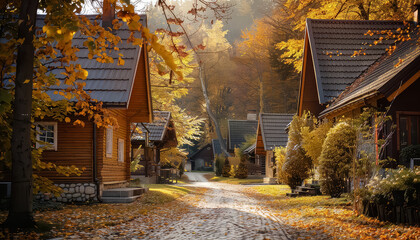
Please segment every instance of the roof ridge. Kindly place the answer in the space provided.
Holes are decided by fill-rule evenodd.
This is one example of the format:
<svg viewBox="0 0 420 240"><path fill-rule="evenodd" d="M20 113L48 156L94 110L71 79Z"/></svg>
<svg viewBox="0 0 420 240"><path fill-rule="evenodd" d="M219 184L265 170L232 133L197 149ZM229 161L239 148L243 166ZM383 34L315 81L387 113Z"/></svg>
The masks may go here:
<svg viewBox="0 0 420 240"><path fill-rule="evenodd" d="M357 23L361 24L368 23L378 23L376 24L383 23L399 23L404 24L402 23L407 22L411 23L412 21L391 20L361 20L343 19L318 19L306 18L310 21L316 22L333 22L338 23L342 22L351 23Z"/></svg>

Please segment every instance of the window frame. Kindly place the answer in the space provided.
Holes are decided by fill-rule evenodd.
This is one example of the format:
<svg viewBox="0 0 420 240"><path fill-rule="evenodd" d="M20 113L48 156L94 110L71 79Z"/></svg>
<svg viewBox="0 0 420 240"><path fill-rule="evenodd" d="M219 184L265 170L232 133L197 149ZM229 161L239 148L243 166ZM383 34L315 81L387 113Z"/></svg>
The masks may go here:
<svg viewBox="0 0 420 240"><path fill-rule="evenodd" d="M124 139L120 138L118 138L118 156L117 158L118 162L122 162L121 163L125 162L125 143Z"/></svg>
<svg viewBox="0 0 420 240"><path fill-rule="evenodd" d="M112 126L108 126L105 131L105 151L106 157L111 158L113 153L113 137L114 133L113 128Z"/></svg>
<svg viewBox="0 0 420 240"><path fill-rule="evenodd" d="M50 150L57 151L58 139L58 126L57 122L35 122L36 130L36 147L37 149L45 146L45 150ZM53 126L53 135L54 133L53 140L53 144L43 145L38 142L38 141L42 141L40 139L40 135L39 133L41 130L40 126L46 127L47 126Z"/></svg>
<svg viewBox="0 0 420 240"><path fill-rule="evenodd" d="M407 135L408 133L407 139L408 145L406 146L412 145L411 142L411 116L415 116L420 117L420 112L408 111L398 111L396 112L397 120L397 150L399 151L401 150L400 139L401 141L400 130L400 117L404 116L407 117ZM420 132L420 131L418 128L418 135ZM420 138L419 136L417 137Z"/></svg>

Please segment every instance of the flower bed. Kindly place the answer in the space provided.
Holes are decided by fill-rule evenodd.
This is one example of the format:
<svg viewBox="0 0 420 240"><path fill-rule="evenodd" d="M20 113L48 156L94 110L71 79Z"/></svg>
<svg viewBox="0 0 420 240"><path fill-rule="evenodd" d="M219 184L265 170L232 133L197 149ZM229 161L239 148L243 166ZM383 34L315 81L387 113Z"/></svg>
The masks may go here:
<svg viewBox="0 0 420 240"><path fill-rule="evenodd" d="M384 173L385 177L381 178L377 176L373 178L367 186L367 189L360 194L363 200L363 213L371 217L375 217L382 221L387 221L395 223L407 223L411 225L420 225L420 169L412 170L414 169L400 168L401 169L389 170Z"/></svg>

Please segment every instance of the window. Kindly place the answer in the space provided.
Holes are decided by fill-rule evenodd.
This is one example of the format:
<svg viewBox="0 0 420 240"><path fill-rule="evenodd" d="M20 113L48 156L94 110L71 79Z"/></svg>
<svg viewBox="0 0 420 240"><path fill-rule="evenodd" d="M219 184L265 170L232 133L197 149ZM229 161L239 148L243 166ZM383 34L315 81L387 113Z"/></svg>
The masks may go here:
<svg viewBox="0 0 420 240"><path fill-rule="evenodd" d="M113 147L113 128L112 126L108 126L108 128L106 128L106 157L112 157Z"/></svg>
<svg viewBox="0 0 420 240"><path fill-rule="evenodd" d="M57 123L55 122L44 122L42 123L36 123L36 129L37 133L36 140L37 138L36 148L45 147L49 150L53 150L57 151Z"/></svg>
<svg viewBox="0 0 420 240"><path fill-rule="evenodd" d="M124 139L118 139L118 161L120 162L124 162Z"/></svg>
<svg viewBox="0 0 420 240"><path fill-rule="evenodd" d="M400 150L410 145L415 145L420 143L420 127L419 129L420 121L420 113L407 113L401 112L403 113L398 113L398 149Z"/></svg>

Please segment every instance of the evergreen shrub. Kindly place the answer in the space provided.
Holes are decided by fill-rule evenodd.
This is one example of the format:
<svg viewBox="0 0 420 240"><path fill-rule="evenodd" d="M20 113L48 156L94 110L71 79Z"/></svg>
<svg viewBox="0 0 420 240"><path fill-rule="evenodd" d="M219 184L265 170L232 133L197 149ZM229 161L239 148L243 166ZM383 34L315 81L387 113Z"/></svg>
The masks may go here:
<svg viewBox="0 0 420 240"><path fill-rule="evenodd" d="M346 186L346 181L349 177L350 170L352 165L356 143L356 129L347 122L340 122L329 131L323 145L320 160L320 166L319 170L321 181L321 191L333 197L340 197L344 191Z"/></svg>
<svg viewBox="0 0 420 240"><path fill-rule="evenodd" d="M302 140L301 129L304 127L313 126L313 121L309 114L304 114L302 117L294 116L289 128L288 142L286 149L285 161L282 168L282 171L286 172L285 177L286 177L285 182L292 189L296 189L296 187L302 184L303 180L309 177L310 170L312 167L312 159L306 155L306 152L302 146Z"/></svg>
<svg viewBox="0 0 420 240"><path fill-rule="evenodd" d="M225 177L229 177L230 175L231 167L229 161L229 160L226 156L222 170L222 176Z"/></svg>

